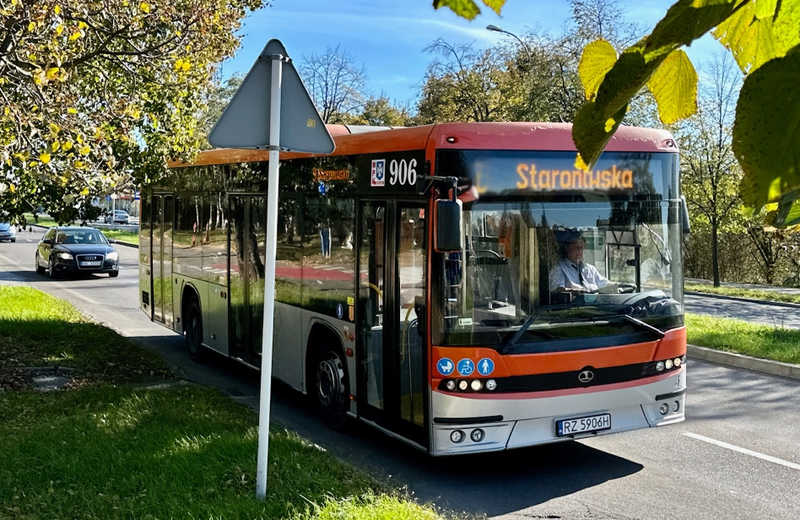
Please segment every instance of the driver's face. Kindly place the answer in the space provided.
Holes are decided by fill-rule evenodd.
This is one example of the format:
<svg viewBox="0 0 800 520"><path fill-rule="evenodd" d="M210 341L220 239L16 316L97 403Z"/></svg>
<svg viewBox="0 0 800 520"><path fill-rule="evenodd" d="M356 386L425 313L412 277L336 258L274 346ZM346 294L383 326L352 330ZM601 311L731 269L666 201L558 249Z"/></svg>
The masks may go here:
<svg viewBox="0 0 800 520"><path fill-rule="evenodd" d="M567 258L572 262L576 264L582 261L585 245L584 241L580 239L576 241L569 244L567 250Z"/></svg>

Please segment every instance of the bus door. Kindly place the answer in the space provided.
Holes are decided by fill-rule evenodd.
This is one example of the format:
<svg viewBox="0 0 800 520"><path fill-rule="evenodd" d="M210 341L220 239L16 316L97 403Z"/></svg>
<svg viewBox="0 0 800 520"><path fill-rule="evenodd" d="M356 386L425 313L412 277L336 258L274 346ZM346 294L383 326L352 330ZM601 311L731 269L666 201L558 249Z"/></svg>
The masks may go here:
<svg viewBox="0 0 800 520"><path fill-rule="evenodd" d="M172 216L174 212L174 198L170 195L153 195L152 200L152 292L153 310L152 319L171 327L173 326L172 260Z"/></svg>
<svg viewBox="0 0 800 520"><path fill-rule="evenodd" d="M360 205L359 271L359 314L358 393L359 415L426 447L427 443L427 397L424 326L424 319L421 315L426 291L426 274L427 259L425 237L424 205L418 203L387 201L368 201Z"/></svg>
<svg viewBox="0 0 800 520"><path fill-rule="evenodd" d="M266 228L266 198L260 194L248 196L231 196L229 214L229 323L232 330L230 336L232 340L229 347L231 355L257 367L261 367L260 356L262 347L263 325L264 283Z"/></svg>

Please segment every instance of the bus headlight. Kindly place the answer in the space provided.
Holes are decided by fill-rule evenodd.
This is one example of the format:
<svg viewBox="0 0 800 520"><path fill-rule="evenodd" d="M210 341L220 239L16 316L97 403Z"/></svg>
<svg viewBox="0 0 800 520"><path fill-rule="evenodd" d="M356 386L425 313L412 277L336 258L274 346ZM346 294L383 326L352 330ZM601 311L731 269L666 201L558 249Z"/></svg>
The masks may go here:
<svg viewBox="0 0 800 520"><path fill-rule="evenodd" d="M472 390L476 392L480 391L483 387L483 384L481 380L476 379L471 382L470 386Z"/></svg>
<svg viewBox="0 0 800 520"><path fill-rule="evenodd" d="M475 429L470 433L470 437L473 442L481 442L485 437L485 432L481 429Z"/></svg>
<svg viewBox="0 0 800 520"><path fill-rule="evenodd" d="M465 436L464 432L460 430L455 430L451 432L450 437L451 442L456 443L456 444L460 443L464 440Z"/></svg>
<svg viewBox="0 0 800 520"><path fill-rule="evenodd" d="M667 414L669 411L669 405L666 403L662 403L660 406L659 410L662 416L663 415L667 415Z"/></svg>
<svg viewBox="0 0 800 520"><path fill-rule="evenodd" d="M492 391L496 389L497 388L497 384L495 380L494 379L490 379L486 381L486 389L490 391Z"/></svg>
<svg viewBox="0 0 800 520"><path fill-rule="evenodd" d="M456 387L456 382L453 380L448 380L445 385L447 390L450 391L454 391Z"/></svg>
<svg viewBox="0 0 800 520"><path fill-rule="evenodd" d="M464 380L460 380L462 381L459 381L458 386L461 391L465 391L469 388L469 384L468 381Z"/></svg>
<svg viewBox="0 0 800 520"><path fill-rule="evenodd" d="M668 369L668 370L673 368L673 362L671 359L667 359L665 362L665 368Z"/></svg>
<svg viewBox="0 0 800 520"><path fill-rule="evenodd" d="M658 361L655 366L656 371L658 372L662 372L665 368L665 363L662 361Z"/></svg>

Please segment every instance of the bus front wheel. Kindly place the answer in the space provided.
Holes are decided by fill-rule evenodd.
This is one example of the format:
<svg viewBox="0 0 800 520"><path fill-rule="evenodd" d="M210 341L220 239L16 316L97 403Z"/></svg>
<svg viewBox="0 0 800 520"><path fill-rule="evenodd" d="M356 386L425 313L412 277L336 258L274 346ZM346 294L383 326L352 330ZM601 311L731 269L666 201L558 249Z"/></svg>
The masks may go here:
<svg viewBox="0 0 800 520"><path fill-rule="evenodd" d="M199 304L196 299L193 299L188 306L186 318L186 344L188 353L193 361L198 362L203 361L205 351L202 345L203 332L202 327L202 316Z"/></svg>
<svg viewBox="0 0 800 520"><path fill-rule="evenodd" d="M347 421L347 411L349 407L349 394L347 381L346 367L343 359L336 349L324 348L318 352L316 364L314 390L316 401L322 415L327 425L336 431L345 429Z"/></svg>

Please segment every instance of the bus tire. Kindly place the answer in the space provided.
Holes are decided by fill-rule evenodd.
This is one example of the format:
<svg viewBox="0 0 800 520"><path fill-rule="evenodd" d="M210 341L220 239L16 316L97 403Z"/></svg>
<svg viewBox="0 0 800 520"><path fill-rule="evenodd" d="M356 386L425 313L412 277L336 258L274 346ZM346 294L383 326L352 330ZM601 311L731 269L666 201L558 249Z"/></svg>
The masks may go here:
<svg viewBox="0 0 800 520"><path fill-rule="evenodd" d="M349 393L346 364L339 348L326 346L318 349L313 371L314 377L313 395L319 410L327 426L337 431L342 431L346 429L348 422L347 412L349 408Z"/></svg>
<svg viewBox="0 0 800 520"><path fill-rule="evenodd" d="M187 350L191 359L196 362L201 362L205 357L206 352L202 344L203 332L202 315L200 307L196 297L192 299L187 307L186 318L186 332L185 337Z"/></svg>

